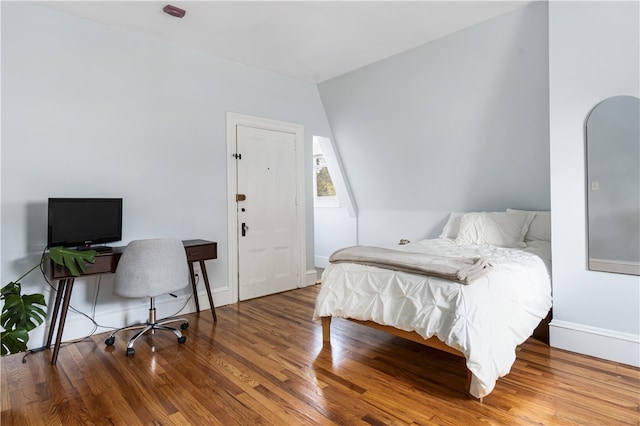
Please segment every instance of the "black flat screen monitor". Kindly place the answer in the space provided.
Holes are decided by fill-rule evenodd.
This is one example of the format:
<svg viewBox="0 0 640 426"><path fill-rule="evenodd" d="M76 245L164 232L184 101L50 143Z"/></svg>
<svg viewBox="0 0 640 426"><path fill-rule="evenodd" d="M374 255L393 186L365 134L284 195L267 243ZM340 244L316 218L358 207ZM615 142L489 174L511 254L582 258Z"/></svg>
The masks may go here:
<svg viewBox="0 0 640 426"><path fill-rule="evenodd" d="M120 241L122 237L122 198L48 198L48 247L54 247L59 246L68 247L91 248L92 245Z"/></svg>

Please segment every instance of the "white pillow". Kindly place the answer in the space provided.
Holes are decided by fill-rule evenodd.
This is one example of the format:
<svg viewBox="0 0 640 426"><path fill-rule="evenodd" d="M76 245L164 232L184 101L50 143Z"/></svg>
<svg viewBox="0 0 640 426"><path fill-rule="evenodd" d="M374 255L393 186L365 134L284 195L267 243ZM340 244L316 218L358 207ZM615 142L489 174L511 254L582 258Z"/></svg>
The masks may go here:
<svg viewBox="0 0 640 426"><path fill-rule="evenodd" d="M442 232L439 236L439 238L449 238L454 239L457 237L459 230L461 217L466 213L462 212L452 212L449 216L448 220L443 229Z"/></svg>
<svg viewBox="0 0 640 426"><path fill-rule="evenodd" d="M459 233L456 238L456 242L461 244L492 245L502 247L525 247L524 238L529 226L535 215L529 212L483 212L481 213L469 213L465 214L461 217Z"/></svg>
<svg viewBox="0 0 640 426"><path fill-rule="evenodd" d="M507 209L507 212L530 212L535 214L535 216L529 227L528 231L524 239L526 241L551 241L551 211L529 211L513 209Z"/></svg>

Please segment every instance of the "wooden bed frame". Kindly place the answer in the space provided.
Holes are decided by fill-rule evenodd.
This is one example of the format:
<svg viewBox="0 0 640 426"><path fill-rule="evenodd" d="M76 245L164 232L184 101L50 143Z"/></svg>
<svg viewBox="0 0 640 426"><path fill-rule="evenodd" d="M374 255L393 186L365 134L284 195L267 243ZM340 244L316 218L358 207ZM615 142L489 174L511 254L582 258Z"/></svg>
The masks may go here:
<svg viewBox="0 0 640 426"><path fill-rule="evenodd" d="M341 318L352 322L389 333L412 341L433 348L449 353L462 358L466 358L463 353L447 345L435 336L425 339L416 332L409 332L389 326L381 325L372 321L364 321L347 318ZM550 311L546 318L543 319L533 333L534 337L548 344L549 342L549 326L552 316L552 311ZM330 346L330 339L331 333L330 328L332 316L321 317L323 346ZM467 389L470 388L472 373L466 368L467 380ZM481 403L483 398L478 398Z"/></svg>

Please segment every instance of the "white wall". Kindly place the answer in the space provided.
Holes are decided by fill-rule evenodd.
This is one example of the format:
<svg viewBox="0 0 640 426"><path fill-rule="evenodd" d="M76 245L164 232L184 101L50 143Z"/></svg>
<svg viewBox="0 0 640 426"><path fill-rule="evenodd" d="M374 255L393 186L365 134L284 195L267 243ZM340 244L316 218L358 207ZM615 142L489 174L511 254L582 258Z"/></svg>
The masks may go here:
<svg viewBox="0 0 640 426"><path fill-rule="evenodd" d="M551 181L551 195L553 234L554 318L551 328L551 345L558 347L635 365L640 365L640 277L635 276L588 271L586 266L585 177L585 120L595 105L606 98L618 95L640 96L640 49L639 2L575 2L553 1L549 5L549 30Z"/></svg>
<svg viewBox="0 0 640 426"><path fill-rule="evenodd" d="M352 246L358 244L357 231L357 217L349 215L347 209L338 207L316 207L314 218L315 234L314 238L315 244L315 266L322 268L326 268L329 264L329 258L332 253L341 248Z"/></svg>
<svg viewBox="0 0 640 426"><path fill-rule="evenodd" d="M550 204L549 187L547 4L539 2L320 84L319 89L358 209L358 234L360 244L396 244L401 237L413 240L439 235L449 211L498 210L510 207L537 209L548 209Z"/></svg>
<svg viewBox="0 0 640 426"><path fill-rule="evenodd" d="M137 238L171 236L185 239L200 238L217 241L219 259L207 263L217 305L227 303L227 219L225 113L229 111L305 125L306 167L311 168L311 135L332 135L315 85L206 55L164 42L80 19L24 2L2 2L2 112L1 275L3 284L20 276L27 267L37 262L46 243L46 204L48 196L124 197L123 244ZM128 302L111 296L111 276L83 280L75 286L72 305L85 312L90 312L98 282L102 285L97 299L96 318L102 324L116 326L146 317L147 301ZM306 183L307 230L307 269L313 270L313 203L310 181ZM64 339L82 336L92 329L90 322L70 313ZM27 291L49 292L41 276L33 274L23 281ZM43 326L32 337L31 346L40 346ZM129 311L132 302L142 309ZM195 309L192 301L187 310ZM200 300L207 306L206 296Z"/></svg>

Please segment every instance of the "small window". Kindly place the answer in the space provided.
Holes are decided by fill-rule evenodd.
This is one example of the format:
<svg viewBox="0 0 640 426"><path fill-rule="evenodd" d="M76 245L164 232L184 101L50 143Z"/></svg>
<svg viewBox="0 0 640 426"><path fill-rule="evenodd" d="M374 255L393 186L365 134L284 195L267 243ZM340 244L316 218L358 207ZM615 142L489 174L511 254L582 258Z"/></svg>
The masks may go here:
<svg viewBox="0 0 640 426"><path fill-rule="evenodd" d="M314 138L313 149L314 173L314 200L316 205L327 206L340 206L336 195L336 191L328 168L326 160L321 150L318 142Z"/></svg>

